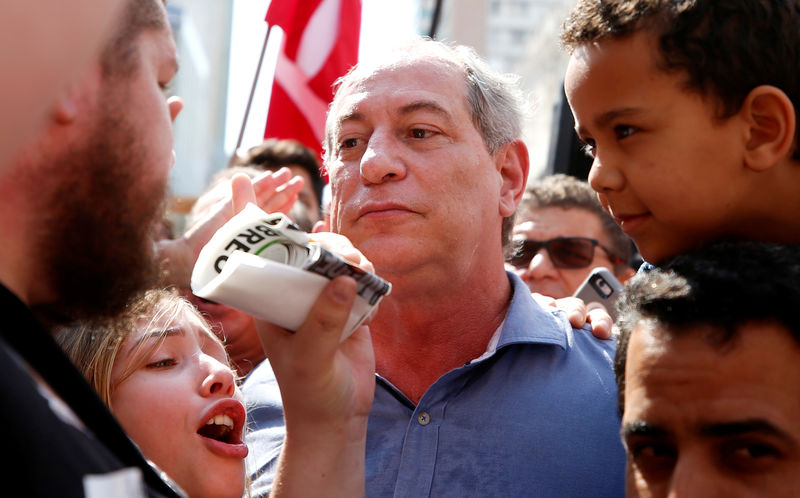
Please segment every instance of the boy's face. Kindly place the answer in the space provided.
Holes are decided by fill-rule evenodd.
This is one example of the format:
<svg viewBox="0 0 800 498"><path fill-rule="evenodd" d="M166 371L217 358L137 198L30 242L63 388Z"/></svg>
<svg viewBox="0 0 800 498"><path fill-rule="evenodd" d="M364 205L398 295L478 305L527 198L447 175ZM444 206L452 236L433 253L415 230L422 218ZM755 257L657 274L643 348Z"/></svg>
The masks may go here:
<svg viewBox="0 0 800 498"><path fill-rule="evenodd" d="M740 232L746 217L739 211L749 195L746 172L742 159L745 129L743 121L735 116L723 121L717 119L713 103L698 93L684 90L684 73L666 73L657 67L657 39L646 31L619 39L610 39L577 48L571 57L565 79L566 94L574 116L578 135L587 145L594 158L589 178L603 205L625 232L633 239L645 260L655 262L711 240Z"/></svg>

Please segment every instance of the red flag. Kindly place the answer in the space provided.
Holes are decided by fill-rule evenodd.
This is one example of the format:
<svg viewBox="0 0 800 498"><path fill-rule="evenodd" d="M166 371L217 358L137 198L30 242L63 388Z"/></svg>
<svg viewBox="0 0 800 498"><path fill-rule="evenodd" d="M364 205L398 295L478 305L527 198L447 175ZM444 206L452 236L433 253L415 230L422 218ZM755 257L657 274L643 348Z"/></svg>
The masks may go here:
<svg viewBox="0 0 800 498"><path fill-rule="evenodd" d="M280 26L286 32L276 68L265 131L265 138L294 138L321 155L321 143L324 138L324 124L327 108L333 96L332 83L357 62L361 14L361 0L271 0L266 17L267 24Z"/></svg>

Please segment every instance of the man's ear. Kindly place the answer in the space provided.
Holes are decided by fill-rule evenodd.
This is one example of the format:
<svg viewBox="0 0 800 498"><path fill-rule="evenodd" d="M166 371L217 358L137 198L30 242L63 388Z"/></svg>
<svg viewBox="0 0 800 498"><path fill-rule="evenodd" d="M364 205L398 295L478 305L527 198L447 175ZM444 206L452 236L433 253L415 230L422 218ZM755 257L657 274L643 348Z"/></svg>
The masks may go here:
<svg viewBox="0 0 800 498"><path fill-rule="evenodd" d="M496 164L502 180L500 206L500 215L504 217L512 216L522 197L526 186L529 169L529 159L527 147L521 140L517 139L507 144L500 149L495 156Z"/></svg>
<svg viewBox="0 0 800 498"><path fill-rule="evenodd" d="M54 122L58 124L65 125L74 121L78 114L80 94L77 83L71 83L61 92L54 105L51 113L51 117Z"/></svg>
<svg viewBox="0 0 800 498"><path fill-rule="evenodd" d="M749 124L745 152L745 164L751 169L758 171L766 170L777 163L790 152L794 142L796 127L796 117L793 104L786 94L778 88L770 85L762 85L753 89L746 97L740 110L740 114L745 120Z"/></svg>
<svg viewBox="0 0 800 498"><path fill-rule="evenodd" d="M100 65L98 64L83 72L80 77L71 82L63 88L52 109L51 118L56 124L65 125L72 123L78 117L81 112L81 108L85 103L99 92L102 75Z"/></svg>

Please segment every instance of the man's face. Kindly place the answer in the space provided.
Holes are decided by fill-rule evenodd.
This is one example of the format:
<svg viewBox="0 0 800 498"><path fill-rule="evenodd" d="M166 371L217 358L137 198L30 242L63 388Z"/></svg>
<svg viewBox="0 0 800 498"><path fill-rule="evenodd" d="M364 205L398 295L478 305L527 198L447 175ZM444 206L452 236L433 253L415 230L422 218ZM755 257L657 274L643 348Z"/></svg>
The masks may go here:
<svg viewBox="0 0 800 498"><path fill-rule="evenodd" d="M591 148L594 159L589 179L604 206L636 244L645 261L656 262L701 243L744 230L745 214L737 212L742 199L752 194L752 187L747 189L743 153L741 119L717 120L713 103L697 94L686 91L683 86L685 74L666 73L656 67L656 41L645 31L620 39L611 39L579 47L572 55L566 74L565 89L575 119L578 136Z"/></svg>
<svg viewBox="0 0 800 498"><path fill-rule="evenodd" d="M627 490L629 496L657 497L668 496L800 496L800 348L785 327L772 323L750 323L741 327L737 339L721 347L710 346L703 337L705 325L689 329L677 337L669 337L650 322L641 322L632 334L627 355L625 398L622 433L627 452Z"/></svg>
<svg viewBox="0 0 800 498"><path fill-rule="evenodd" d="M172 122L182 106L179 101L167 101L162 91L177 71L175 46L169 29L166 25L163 29L144 31L135 42L138 49L139 67L130 75L105 77L97 88L93 104L87 104L87 120L71 125L84 128L64 155L43 174L51 180L43 183L42 203L53 221L39 233L40 246L45 248L43 275L52 283L57 308L46 305L40 309L52 319L85 318L112 313L119 309L132 293L150 284L154 274L151 228L162 212L169 170L173 164L172 143Z"/></svg>
<svg viewBox="0 0 800 498"><path fill-rule="evenodd" d="M331 230L346 235L374 264L377 272L387 277L410 271L463 273L463 267L492 254L501 255L499 204L503 179L470 115L467 105L464 77L460 70L437 59L413 59L389 68L383 67L347 90L337 107L332 110L338 128L333 137L334 148L328 166L332 192L331 211Z"/></svg>
<svg viewBox="0 0 800 498"><path fill-rule="evenodd" d="M513 241L528 239L541 242L560 237L583 237L596 240L606 248L611 248L610 241L602 228L601 222L596 215L586 210L577 208L567 209L556 207L531 209L518 218L519 223L513 229ZM510 267L528 286L532 291L556 298L561 298L573 295L580 285L588 276L594 267L603 266L614 272L614 266L606 252L598 246L594 246L594 259L589 266L581 268L560 268L554 265L547 250L543 248L536 254L527 266L519 268Z"/></svg>

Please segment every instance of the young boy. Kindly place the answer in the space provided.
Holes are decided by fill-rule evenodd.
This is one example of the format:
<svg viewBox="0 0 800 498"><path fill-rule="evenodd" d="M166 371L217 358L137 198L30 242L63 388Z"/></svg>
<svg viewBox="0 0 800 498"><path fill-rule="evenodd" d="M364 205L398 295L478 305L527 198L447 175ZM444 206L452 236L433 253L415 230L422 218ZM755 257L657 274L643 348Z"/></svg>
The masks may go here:
<svg viewBox="0 0 800 498"><path fill-rule="evenodd" d="M594 159L589 179L606 210L635 242L645 260L653 264L719 238L738 238L800 244L800 156L797 145L797 107L800 97L800 2L783 0L609 1L580 0L564 26L562 42L571 55L565 82L566 94L575 119L577 133Z"/></svg>

